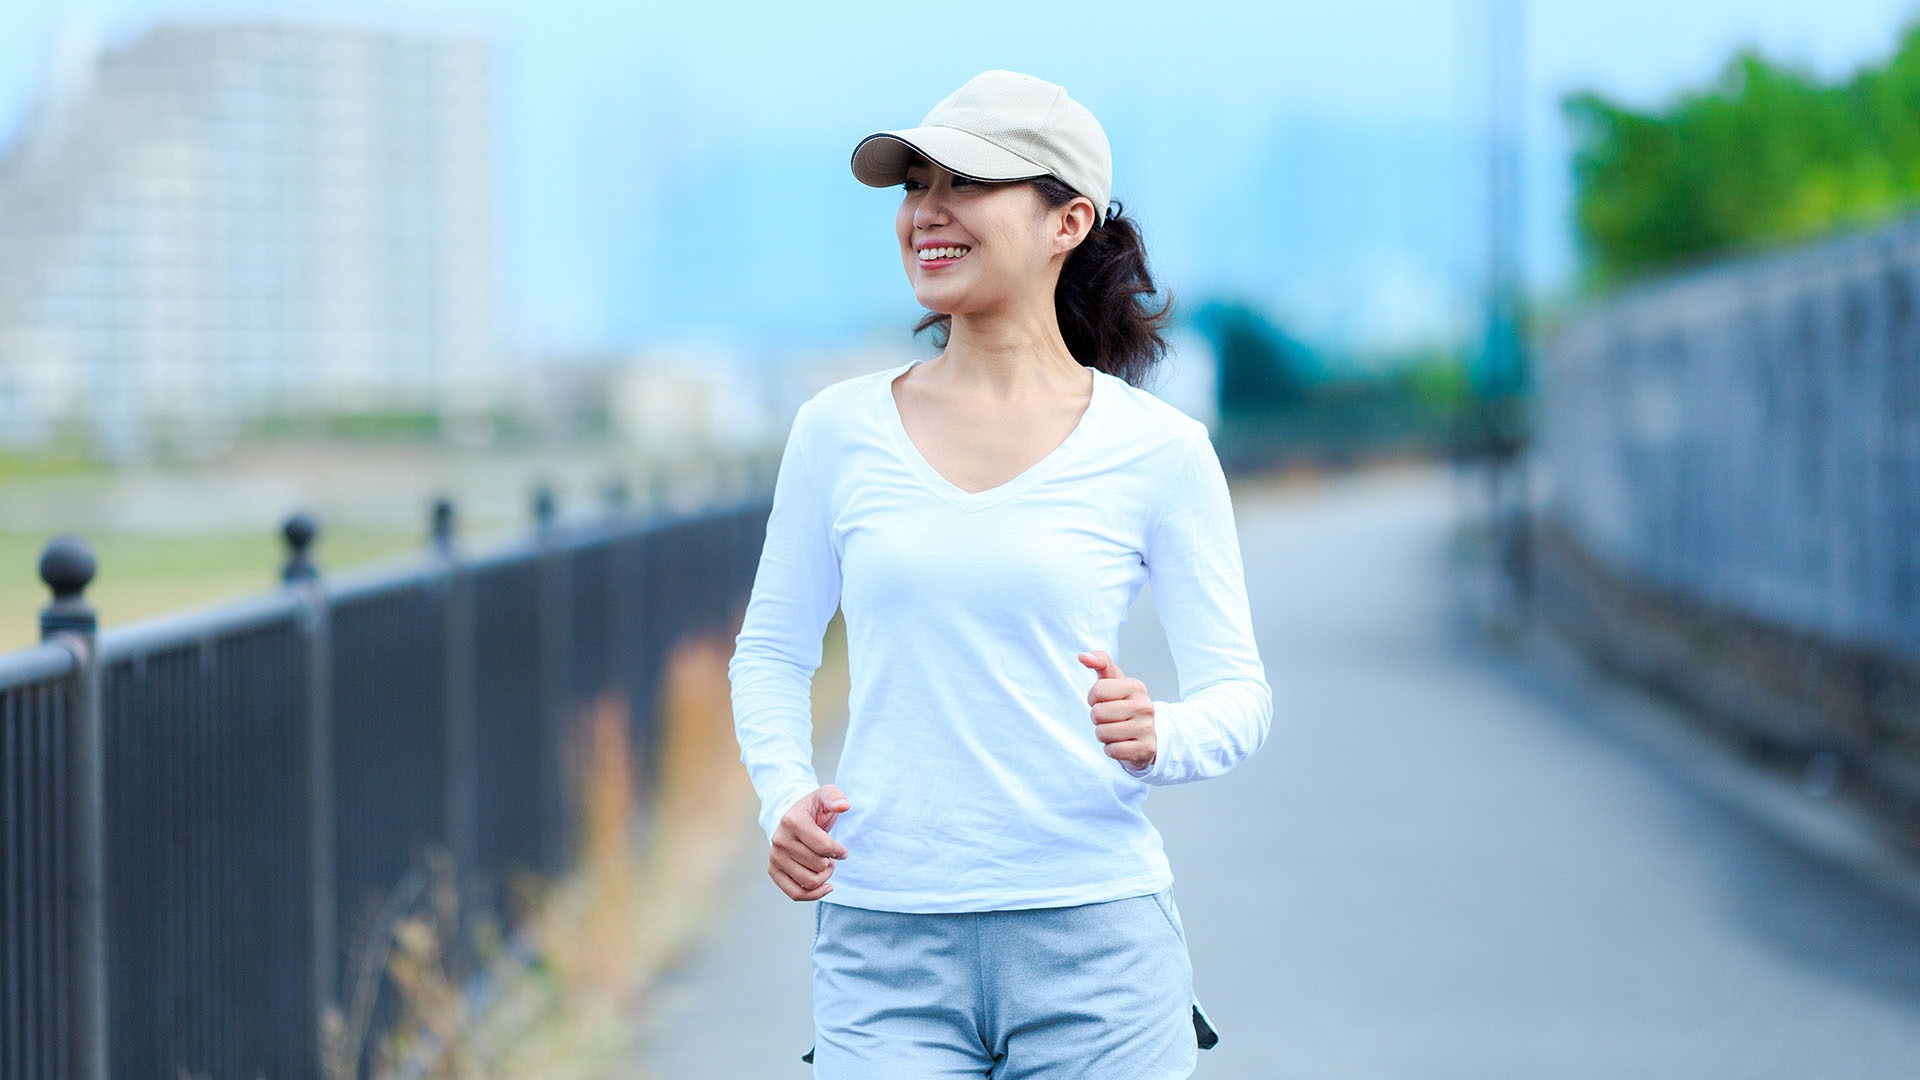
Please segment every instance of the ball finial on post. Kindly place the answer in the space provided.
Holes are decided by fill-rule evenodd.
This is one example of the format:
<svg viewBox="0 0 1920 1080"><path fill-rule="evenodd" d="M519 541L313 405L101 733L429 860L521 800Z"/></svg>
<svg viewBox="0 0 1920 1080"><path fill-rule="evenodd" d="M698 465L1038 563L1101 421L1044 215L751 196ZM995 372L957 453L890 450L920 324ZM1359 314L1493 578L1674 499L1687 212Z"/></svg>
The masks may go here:
<svg viewBox="0 0 1920 1080"><path fill-rule="evenodd" d="M286 518L281 530L288 547L288 556L282 572L282 581L287 584L318 578L319 572L312 557L311 546L319 531L319 523L314 516L304 511L297 511Z"/></svg>
<svg viewBox="0 0 1920 1080"><path fill-rule="evenodd" d="M84 596L84 591L96 575L97 562L91 546L84 538L69 533L52 538L44 547L38 565L39 576L52 592L53 600L40 611L42 640L62 631L73 630L91 636L97 628L96 613Z"/></svg>

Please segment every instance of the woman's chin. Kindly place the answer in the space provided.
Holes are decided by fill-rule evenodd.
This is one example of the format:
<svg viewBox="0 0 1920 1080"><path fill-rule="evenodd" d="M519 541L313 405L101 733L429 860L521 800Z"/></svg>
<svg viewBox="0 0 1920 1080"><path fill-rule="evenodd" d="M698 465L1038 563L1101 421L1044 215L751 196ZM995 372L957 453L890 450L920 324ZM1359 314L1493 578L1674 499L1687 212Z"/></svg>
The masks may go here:
<svg viewBox="0 0 1920 1080"><path fill-rule="evenodd" d="M917 303L929 311L945 315L953 315L957 307L962 306L962 301L947 290L923 288L916 288L915 295Z"/></svg>

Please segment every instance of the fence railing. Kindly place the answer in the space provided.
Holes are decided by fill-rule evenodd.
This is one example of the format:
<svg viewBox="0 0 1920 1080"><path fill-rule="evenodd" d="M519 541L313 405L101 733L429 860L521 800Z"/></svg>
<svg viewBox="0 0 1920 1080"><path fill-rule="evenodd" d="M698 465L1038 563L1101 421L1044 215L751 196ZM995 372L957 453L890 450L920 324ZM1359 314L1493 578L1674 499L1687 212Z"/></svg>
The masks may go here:
<svg viewBox="0 0 1920 1080"><path fill-rule="evenodd" d="M1543 595L1553 616L1608 657L1682 689L1752 737L1843 765L1920 824L1920 467L1920 215L1884 227L1650 283L1582 313L1546 345L1539 381L1536 456L1545 473Z"/></svg>
<svg viewBox="0 0 1920 1080"><path fill-rule="evenodd" d="M760 494L696 512L627 513L619 492L602 518L561 523L546 492L538 494L532 535L479 555L456 550L452 505L436 504L426 557L323 578L310 558L318 523L296 514L283 527L289 551L281 587L265 595L100 633L84 592L97 567L84 540L61 536L46 546L39 570L55 597L42 613L42 644L0 657L0 1075L16 1080L143 1076L320 1077L323 1009L352 999L355 961L386 899L432 849L447 852L458 876L466 927L492 920L509 940L530 914L515 883L550 879L572 863L580 811L575 792L580 732L591 709L611 697L625 706L643 801L657 785L660 686L669 649L688 633L724 629L750 588L769 506ZM454 942L449 960L472 971L472 942Z"/></svg>
<svg viewBox="0 0 1920 1080"><path fill-rule="evenodd" d="M1878 647L1920 659L1920 393L1920 216L1886 228L1791 252L1731 264L1644 288L1586 313L1549 344L1542 367L1538 437L1552 489L1549 512L1602 559L1642 580L1838 641Z"/></svg>

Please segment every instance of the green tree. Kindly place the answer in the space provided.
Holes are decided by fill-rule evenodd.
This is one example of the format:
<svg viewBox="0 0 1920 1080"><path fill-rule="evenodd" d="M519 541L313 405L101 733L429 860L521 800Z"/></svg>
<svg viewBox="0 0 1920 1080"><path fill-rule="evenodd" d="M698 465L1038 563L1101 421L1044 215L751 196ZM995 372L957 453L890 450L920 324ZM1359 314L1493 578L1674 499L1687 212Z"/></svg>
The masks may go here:
<svg viewBox="0 0 1920 1080"><path fill-rule="evenodd" d="M1833 86L1768 61L1750 49L1737 53L1707 90L1682 95L1663 111L1642 114L1587 91L1566 96L1561 105L1573 129L1576 224L1588 286L1600 288L1652 273L1890 218L1920 201L1920 26L1918 21L1904 30L1900 47L1884 67L1866 69Z"/></svg>

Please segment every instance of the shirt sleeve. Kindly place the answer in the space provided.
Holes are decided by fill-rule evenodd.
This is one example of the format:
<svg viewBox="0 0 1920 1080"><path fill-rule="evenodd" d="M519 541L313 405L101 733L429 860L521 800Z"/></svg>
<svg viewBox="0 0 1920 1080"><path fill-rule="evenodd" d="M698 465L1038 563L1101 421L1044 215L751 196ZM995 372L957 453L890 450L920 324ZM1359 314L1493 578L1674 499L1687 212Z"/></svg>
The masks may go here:
<svg viewBox="0 0 1920 1080"><path fill-rule="evenodd" d="M1218 777L1249 757L1263 744L1271 728L1272 698L1254 637L1242 562L1227 482L1206 429L1196 427L1157 519L1147 533L1145 557L1155 604L1174 661L1181 700L1155 702L1156 758L1145 770L1121 763L1128 774L1151 785L1170 785Z"/></svg>
<svg viewBox="0 0 1920 1080"><path fill-rule="evenodd" d="M811 683L822 658L823 633L839 604L841 588L840 562L829 531L826 489L811 470L804 447L810 401L796 416L779 464L763 549L729 669L734 726L742 760L761 802L759 821L770 842L785 812L819 785L813 765Z"/></svg>

